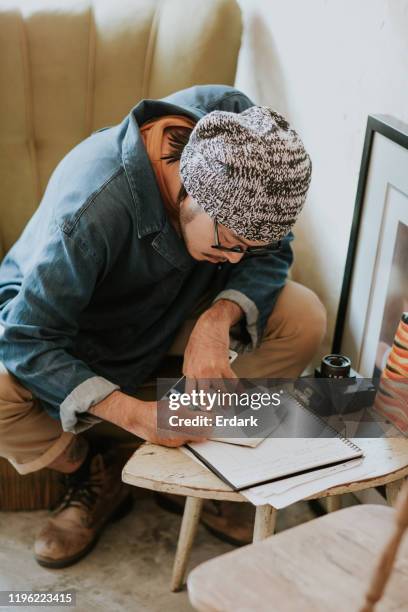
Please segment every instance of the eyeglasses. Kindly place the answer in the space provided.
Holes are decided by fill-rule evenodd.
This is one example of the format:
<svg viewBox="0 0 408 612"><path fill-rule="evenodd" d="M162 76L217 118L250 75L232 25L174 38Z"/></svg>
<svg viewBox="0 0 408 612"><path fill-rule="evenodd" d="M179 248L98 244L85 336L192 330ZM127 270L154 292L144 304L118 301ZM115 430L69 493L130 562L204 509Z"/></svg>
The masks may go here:
<svg viewBox="0 0 408 612"><path fill-rule="evenodd" d="M246 257L257 256L265 256L273 252L279 252L281 249L281 241L272 242L266 245L258 246L251 246L245 247L238 245L232 247L222 246L220 243L218 229L218 222L216 218L214 218L214 238L215 244L210 246L215 249L225 252L230 252L242 254Z"/></svg>

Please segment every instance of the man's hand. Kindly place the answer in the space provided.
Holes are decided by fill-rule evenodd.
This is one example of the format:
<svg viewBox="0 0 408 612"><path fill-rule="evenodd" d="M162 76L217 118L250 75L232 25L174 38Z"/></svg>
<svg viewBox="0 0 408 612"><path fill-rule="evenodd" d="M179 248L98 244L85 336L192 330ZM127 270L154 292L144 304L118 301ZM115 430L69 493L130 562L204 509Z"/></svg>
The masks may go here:
<svg viewBox="0 0 408 612"><path fill-rule="evenodd" d="M219 300L201 315L192 331L184 353L183 374L189 379L237 378L229 363L229 330L243 315L242 309L236 304L228 300Z"/></svg>
<svg viewBox="0 0 408 612"><path fill-rule="evenodd" d="M89 412L122 428L133 434L153 443L169 447L177 447L182 445L189 441L201 441L209 436L208 430L200 428L193 428L191 434L167 429L157 430L158 410L160 407L156 401L149 402L139 400L120 391L115 391L103 400L89 409ZM195 414L190 411L184 415L191 418Z"/></svg>

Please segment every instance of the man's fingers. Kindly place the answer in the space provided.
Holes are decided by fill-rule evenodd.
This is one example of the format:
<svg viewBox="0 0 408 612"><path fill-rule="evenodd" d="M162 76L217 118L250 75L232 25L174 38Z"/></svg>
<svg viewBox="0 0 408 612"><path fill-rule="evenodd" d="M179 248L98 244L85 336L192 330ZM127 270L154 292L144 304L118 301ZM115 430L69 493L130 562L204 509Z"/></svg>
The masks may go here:
<svg viewBox="0 0 408 612"><path fill-rule="evenodd" d="M229 379L237 379L236 374L228 367L224 367L220 372L219 370L212 380L212 388L227 393L229 390L228 385Z"/></svg>
<svg viewBox="0 0 408 612"><path fill-rule="evenodd" d="M232 379L238 379L238 377L236 373L229 367L223 371L223 378Z"/></svg>
<svg viewBox="0 0 408 612"><path fill-rule="evenodd" d="M157 438L154 443L165 446L170 447L178 447L183 445L189 442L202 442L208 440L208 437L203 436L203 433L195 435L192 434L188 435L184 432L180 432L179 437L169 437L165 436Z"/></svg>
<svg viewBox="0 0 408 612"><path fill-rule="evenodd" d="M210 413L204 410L193 409L189 406L185 406L180 404L177 410L170 413L166 411L161 419L161 426L160 430L164 437L178 436L200 438L204 437L208 438L211 434L212 430Z"/></svg>
<svg viewBox="0 0 408 612"><path fill-rule="evenodd" d="M186 375L185 382L185 393L192 395L192 392L196 390L197 386L197 382L196 378L188 375Z"/></svg>
<svg viewBox="0 0 408 612"><path fill-rule="evenodd" d="M157 444L168 447L172 448L176 448L181 446L185 444L188 440L180 439L181 440L169 439L161 439L161 440L157 442Z"/></svg>
<svg viewBox="0 0 408 612"><path fill-rule="evenodd" d="M243 380L237 377L234 372L234 376L226 376L225 379L225 383L228 388L229 391L233 391L238 394L244 393L245 391L245 386Z"/></svg>
<svg viewBox="0 0 408 612"><path fill-rule="evenodd" d="M207 438L202 438L199 437L195 438L188 438L176 440L174 439L164 439L159 442L156 442L157 444L168 447L172 448L176 448L184 445L189 442L200 443L205 442L209 439Z"/></svg>
<svg viewBox="0 0 408 612"><path fill-rule="evenodd" d="M203 400L204 400L201 404L200 408L204 411L208 409L209 403L209 395L211 392L211 379L209 378L203 378L198 381L198 385L200 390L202 390L203 394Z"/></svg>

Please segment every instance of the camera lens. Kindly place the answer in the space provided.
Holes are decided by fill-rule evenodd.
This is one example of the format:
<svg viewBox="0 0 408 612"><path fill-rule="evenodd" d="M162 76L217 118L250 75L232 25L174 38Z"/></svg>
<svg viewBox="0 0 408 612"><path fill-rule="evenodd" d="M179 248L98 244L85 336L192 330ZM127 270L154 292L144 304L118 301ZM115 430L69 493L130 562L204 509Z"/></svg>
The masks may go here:
<svg viewBox="0 0 408 612"><path fill-rule="evenodd" d="M332 354L324 356L321 363L321 376L329 378L345 378L349 376L351 366L351 362L349 358L343 355L339 354Z"/></svg>

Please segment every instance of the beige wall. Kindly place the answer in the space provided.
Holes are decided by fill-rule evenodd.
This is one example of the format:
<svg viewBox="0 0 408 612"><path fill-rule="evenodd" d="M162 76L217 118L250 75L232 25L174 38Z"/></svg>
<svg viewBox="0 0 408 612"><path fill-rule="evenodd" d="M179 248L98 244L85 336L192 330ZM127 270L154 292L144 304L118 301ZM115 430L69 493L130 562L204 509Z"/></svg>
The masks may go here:
<svg viewBox="0 0 408 612"><path fill-rule="evenodd" d="M367 115L380 113L393 115L408 123L408 0L239 0L244 17L244 34L236 84L253 98L256 103L270 105L287 116L301 135L313 161L313 178L307 204L296 227L294 278L314 289L329 309L330 329L324 350L330 347L348 242Z"/></svg>

